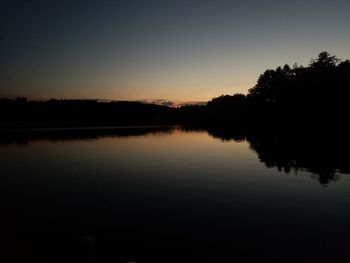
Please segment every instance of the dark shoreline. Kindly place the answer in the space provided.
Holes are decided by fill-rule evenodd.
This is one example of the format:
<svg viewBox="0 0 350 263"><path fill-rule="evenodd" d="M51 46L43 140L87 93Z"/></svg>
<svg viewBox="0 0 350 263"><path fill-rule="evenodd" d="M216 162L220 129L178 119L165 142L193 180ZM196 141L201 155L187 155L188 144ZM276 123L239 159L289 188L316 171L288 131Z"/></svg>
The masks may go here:
<svg viewBox="0 0 350 263"><path fill-rule="evenodd" d="M30 142L43 140L56 141L76 140L85 139L95 139L105 137L118 137L139 136L150 133L170 132L177 126L156 125L130 126L46 126L42 125L36 127L30 126L24 127L0 128L0 145L14 144L25 145L29 144Z"/></svg>

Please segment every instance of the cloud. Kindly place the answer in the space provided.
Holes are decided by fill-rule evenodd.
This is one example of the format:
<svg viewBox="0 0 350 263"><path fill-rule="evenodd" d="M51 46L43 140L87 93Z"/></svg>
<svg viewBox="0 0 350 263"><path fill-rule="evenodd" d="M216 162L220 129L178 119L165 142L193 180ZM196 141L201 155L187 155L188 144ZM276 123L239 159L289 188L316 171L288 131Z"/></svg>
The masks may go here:
<svg viewBox="0 0 350 263"><path fill-rule="evenodd" d="M168 100L160 99L154 99L156 100L149 99L145 99L143 100L137 100L137 102L152 104L167 106L172 107L174 106L174 102Z"/></svg>
<svg viewBox="0 0 350 263"><path fill-rule="evenodd" d="M188 102L182 102L177 104L176 106L184 106L195 105L202 106L207 104L207 101L190 101Z"/></svg>
<svg viewBox="0 0 350 263"><path fill-rule="evenodd" d="M186 102L180 101L172 101L164 99L146 99L142 100L138 100L138 102L153 104L166 106L171 107L178 107L192 105L206 105L207 102L205 101L190 101Z"/></svg>

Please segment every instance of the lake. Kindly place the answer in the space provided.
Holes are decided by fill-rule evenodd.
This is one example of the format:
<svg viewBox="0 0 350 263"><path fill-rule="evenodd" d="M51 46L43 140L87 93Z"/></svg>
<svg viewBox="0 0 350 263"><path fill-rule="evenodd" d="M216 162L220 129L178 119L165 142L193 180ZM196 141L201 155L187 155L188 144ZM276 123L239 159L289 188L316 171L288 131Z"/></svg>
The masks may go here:
<svg viewBox="0 0 350 263"><path fill-rule="evenodd" d="M306 149L299 148L295 141L302 141L299 137L293 139L280 136L229 135L214 131L185 129L180 127L152 127L132 128L121 128L33 131L24 135L19 133L0 140L1 248L1 259L10 258L12 262L23 260L37 262L198 262L209 260L213 262L242 259L267 259L285 262L300 262L304 260L328 261L350 258L348 241L350 236L350 187L349 166L350 154L346 143L336 145L336 149L332 148L335 142L331 140L319 139L307 145Z"/></svg>

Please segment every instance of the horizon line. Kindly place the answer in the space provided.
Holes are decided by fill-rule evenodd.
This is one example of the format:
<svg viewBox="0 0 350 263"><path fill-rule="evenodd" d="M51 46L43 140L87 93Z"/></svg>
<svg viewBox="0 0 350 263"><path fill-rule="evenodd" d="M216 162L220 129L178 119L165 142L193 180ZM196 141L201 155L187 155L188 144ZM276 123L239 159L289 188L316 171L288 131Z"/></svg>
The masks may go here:
<svg viewBox="0 0 350 263"><path fill-rule="evenodd" d="M24 96L18 95L0 95L0 99L9 99L14 100L22 98L28 99L26 100L31 101L39 101L46 102L52 100L82 100L104 102L124 102L122 101L131 102L137 102L147 104L152 104L172 107L176 107L188 105L205 105L210 100L180 100L158 99L117 99L95 98L89 98L83 97L77 98L71 97L73 98L60 97L62 98L49 97L51 98L41 97Z"/></svg>

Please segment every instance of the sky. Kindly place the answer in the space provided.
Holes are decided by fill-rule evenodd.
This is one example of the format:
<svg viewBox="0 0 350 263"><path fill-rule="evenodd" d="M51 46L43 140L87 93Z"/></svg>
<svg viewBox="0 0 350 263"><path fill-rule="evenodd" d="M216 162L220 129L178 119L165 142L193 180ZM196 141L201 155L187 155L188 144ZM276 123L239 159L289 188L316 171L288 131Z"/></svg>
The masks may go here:
<svg viewBox="0 0 350 263"><path fill-rule="evenodd" d="M62 0L58 1L38 0L9 0L1 3L0 12L0 97L24 96L35 99L64 98L122 100L168 100L177 102L196 101L207 101L222 94L247 93L249 88L254 86L260 74L267 70L281 65L298 63L305 66L322 51L326 51L342 59L350 59L350 0L296 0L290 1L278 0L211 0L129 0L123 1L113 0Z"/></svg>

